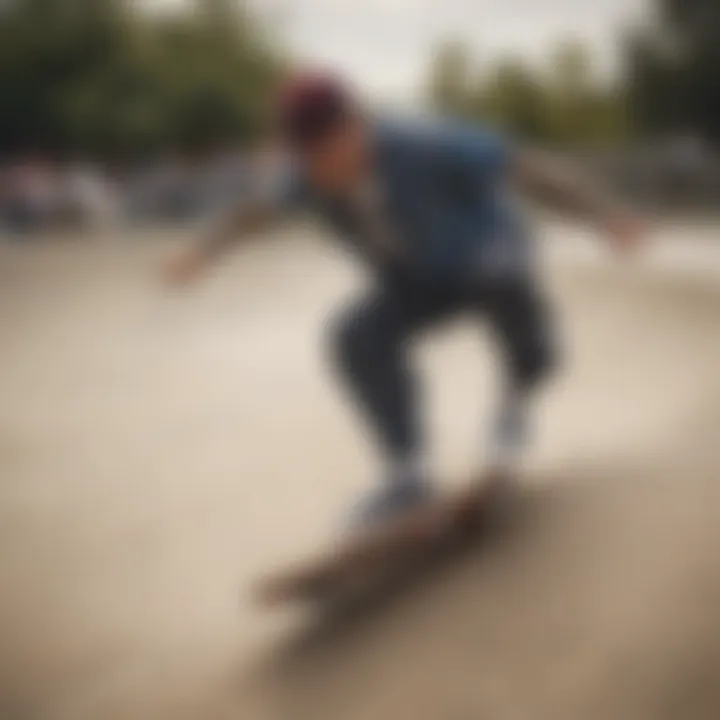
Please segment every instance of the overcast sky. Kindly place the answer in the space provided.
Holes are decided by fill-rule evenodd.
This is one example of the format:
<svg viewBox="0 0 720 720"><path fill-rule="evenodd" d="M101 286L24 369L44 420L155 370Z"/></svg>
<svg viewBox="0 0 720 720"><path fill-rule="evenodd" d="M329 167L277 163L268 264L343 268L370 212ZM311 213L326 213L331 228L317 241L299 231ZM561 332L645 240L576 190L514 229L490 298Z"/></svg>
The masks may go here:
<svg viewBox="0 0 720 720"><path fill-rule="evenodd" d="M542 58L559 38L575 35L586 39L597 48L599 59L605 69L612 69L618 29L645 16L648 0L254 0L254 5L282 18L283 36L298 54L312 63L328 64L341 69L373 93L386 96L412 97L426 68L430 50L439 38L454 37L466 40L480 58L508 50L517 51L534 58Z"/></svg>
<svg viewBox="0 0 720 720"><path fill-rule="evenodd" d="M341 70L373 94L384 99L411 98L415 95L426 70L431 50L441 38L463 39L480 60L508 51L519 52L531 58L543 59L559 39L576 35L592 44L603 70L612 71L617 55L615 50L619 29L648 17L652 0L244 0L268 17L297 54L311 64L327 65ZM171 5L184 0L137 0L151 6Z"/></svg>

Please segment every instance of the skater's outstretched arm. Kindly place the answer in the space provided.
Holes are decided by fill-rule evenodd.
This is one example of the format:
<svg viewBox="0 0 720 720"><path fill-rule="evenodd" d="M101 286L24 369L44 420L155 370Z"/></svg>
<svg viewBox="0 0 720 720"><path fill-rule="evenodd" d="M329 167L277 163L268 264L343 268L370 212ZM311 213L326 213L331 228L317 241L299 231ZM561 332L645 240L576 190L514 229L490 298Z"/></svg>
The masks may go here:
<svg viewBox="0 0 720 720"><path fill-rule="evenodd" d="M270 225L275 214L272 206L262 200L254 200L235 208L216 222L209 230L188 248L170 260L165 269L166 280L173 285L181 285L189 283L196 279L211 265L219 259L232 247L246 240L253 234L265 229Z"/></svg>
<svg viewBox="0 0 720 720"><path fill-rule="evenodd" d="M645 223L639 216L602 187L555 157L541 152L530 150L522 150L515 153L510 166L511 177L522 191L545 204L568 215L587 222L608 235L612 244L619 250L628 251L635 249L642 243L646 235Z"/></svg>
<svg viewBox="0 0 720 720"><path fill-rule="evenodd" d="M286 156L271 145L259 149L250 166L250 185L244 199L233 208L216 219L204 233L188 248L172 259L165 268L165 277L170 284L181 285L195 280L210 266L221 258L232 248L249 240L252 236L269 228L278 220L302 207L303 189L296 169Z"/></svg>
<svg viewBox="0 0 720 720"><path fill-rule="evenodd" d="M437 162L436 169L448 183L448 187L458 187L471 192L474 187L509 180L523 193L565 214L587 222L608 235L613 245L621 250L631 250L640 245L645 236L644 223L639 216L604 189L558 158L546 153L523 147L516 148L491 131L464 128L435 132L429 140Z"/></svg>

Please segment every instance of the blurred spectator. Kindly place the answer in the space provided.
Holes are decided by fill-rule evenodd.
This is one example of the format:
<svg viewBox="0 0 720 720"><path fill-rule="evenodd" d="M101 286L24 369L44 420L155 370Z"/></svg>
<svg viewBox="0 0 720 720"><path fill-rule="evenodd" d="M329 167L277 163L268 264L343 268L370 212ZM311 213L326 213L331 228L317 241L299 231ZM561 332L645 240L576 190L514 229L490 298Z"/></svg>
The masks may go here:
<svg viewBox="0 0 720 720"><path fill-rule="evenodd" d="M39 157L30 156L10 164L5 176L5 222L12 232L26 234L41 230L48 226L58 206L58 184L51 164Z"/></svg>
<svg viewBox="0 0 720 720"><path fill-rule="evenodd" d="M60 213L64 222L74 228L84 228L96 231L107 231L115 225L119 218L119 208L115 191L108 177L104 175L98 167L87 161L77 161L66 168L63 173L63 181L61 191L61 204Z"/></svg>
<svg viewBox="0 0 720 720"><path fill-rule="evenodd" d="M240 196L249 191L254 173L251 157L232 148L215 154L209 158L198 180L198 189L201 196L200 205L202 214L210 214L222 211L235 202Z"/></svg>
<svg viewBox="0 0 720 720"><path fill-rule="evenodd" d="M29 156L0 166L0 225L18 238L53 230L86 230L103 233L124 222L137 227L184 224L222 211L240 200L267 179L271 181L283 158L270 146L261 146L251 151L228 148L201 159L175 155L112 176L107 167L88 159L79 159L63 165L37 156ZM720 160L713 151L692 137L683 136L670 141L649 143L631 148L571 155L579 162L588 166L636 200L662 212L680 210L699 212L715 211L720 187Z"/></svg>
<svg viewBox="0 0 720 720"><path fill-rule="evenodd" d="M196 216L200 203L200 194L197 187L196 173L190 160L178 155L157 163L139 168L130 176L126 189L126 210L132 222L179 222L189 220Z"/></svg>

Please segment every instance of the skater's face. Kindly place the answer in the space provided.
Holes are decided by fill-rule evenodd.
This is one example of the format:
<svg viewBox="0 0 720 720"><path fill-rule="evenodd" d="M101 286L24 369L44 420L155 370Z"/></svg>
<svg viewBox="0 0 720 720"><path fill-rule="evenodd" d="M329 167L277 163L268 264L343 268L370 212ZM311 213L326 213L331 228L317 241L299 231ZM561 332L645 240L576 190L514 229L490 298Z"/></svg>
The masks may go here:
<svg viewBox="0 0 720 720"><path fill-rule="evenodd" d="M349 189L359 181L367 171L369 162L368 135L365 123L358 117L347 117L301 157L313 184L322 190L330 192L342 192Z"/></svg>

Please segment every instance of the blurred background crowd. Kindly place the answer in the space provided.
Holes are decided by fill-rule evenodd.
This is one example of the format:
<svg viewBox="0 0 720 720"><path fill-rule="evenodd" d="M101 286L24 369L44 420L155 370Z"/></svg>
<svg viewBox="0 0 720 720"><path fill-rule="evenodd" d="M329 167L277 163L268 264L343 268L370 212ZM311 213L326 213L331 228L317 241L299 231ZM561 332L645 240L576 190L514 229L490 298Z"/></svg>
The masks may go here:
<svg viewBox="0 0 720 720"><path fill-rule="evenodd" d="M239 152L228 152L218 156L200 158L172 155L156 159L128 168L118 168L100 161L84 160L61 161L50 155L30 155L5 163L0 178L0 229L16 239L50 232L109 231L114 229L181 224L201 219L225 207L242 193L250 176L252 156Z"/></svg>
<svg viewBox="0 0 720 720"><path fill-rule="evenodd" d="M269 99L284 71L295 62L291 45L284 40L281 6L223 0L145 2L126 0L4 0L0 5L0 228L20 237L39 230L105 223L180 222L208 213L240 192L248 173L248 151L263 136ZM521 138L552 147L597 168L650 207L665 211L713 211L720 193L720 161L715 150L720 134L720 5L714 0L650 0L643 17L617 32L617 61L612 73L598 67L592 46L578 37L560 38L554 51L535 61L517 52L478 60L478 48L466 40L441 38L428 57L421 86L403 100L385 96L382 102L450 113L474 122L492 122Z"/></svg>

